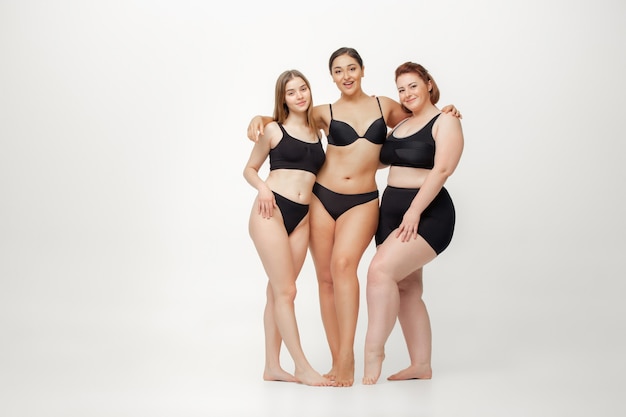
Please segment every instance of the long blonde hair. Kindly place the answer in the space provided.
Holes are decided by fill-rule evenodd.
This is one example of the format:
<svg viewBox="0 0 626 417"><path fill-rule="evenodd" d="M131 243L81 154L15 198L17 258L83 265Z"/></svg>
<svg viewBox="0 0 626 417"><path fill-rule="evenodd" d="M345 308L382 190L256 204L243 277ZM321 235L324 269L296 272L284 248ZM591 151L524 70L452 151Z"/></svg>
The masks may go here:
<svg viewBox="0 0 626 417"><path fill-rule="evenodd" d="M275 91L275 103L273 115L273 120L281 124L284 123L289 114L289 110L285 102L286 84L294 78L301 78L305 83L311 93L311 101L308 109L307 110L307 125L317 134L319 130L315 122L313 115L313 100L311 87L307 78L298 70L293 69L291 70L287 70L280 74L276 82Z"/></svg>

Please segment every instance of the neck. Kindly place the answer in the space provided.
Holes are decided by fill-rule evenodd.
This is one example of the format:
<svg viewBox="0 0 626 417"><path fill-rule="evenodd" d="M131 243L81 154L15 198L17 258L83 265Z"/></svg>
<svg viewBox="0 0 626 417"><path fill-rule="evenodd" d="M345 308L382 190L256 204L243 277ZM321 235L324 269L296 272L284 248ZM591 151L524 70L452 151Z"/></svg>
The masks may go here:
<svg viewBox="0 0 626 417"><path fill-rule="evenodd" d="M430 104L425 105L422 107L413 111L412 116L416 118L432 116L439 112L439 109L435 106L429 103Z"/></svg>
<svg viewBox="0 0 626 417"><path fill-rule="evenodd" d="M361 100L365 98L369 98L369 97L366 93L361 90L360 91L352 93L353 94L346 94L342 93L340 99L341 100L345 101L354 102Z"/></svg>
<svg viewBox="0 0 626 417"><path fill-rule="evenodd" d="M297 113L291 112L287 118L286 119L284 124L295 124L306 125L307 123L307 117L306 113Z"/></svg>

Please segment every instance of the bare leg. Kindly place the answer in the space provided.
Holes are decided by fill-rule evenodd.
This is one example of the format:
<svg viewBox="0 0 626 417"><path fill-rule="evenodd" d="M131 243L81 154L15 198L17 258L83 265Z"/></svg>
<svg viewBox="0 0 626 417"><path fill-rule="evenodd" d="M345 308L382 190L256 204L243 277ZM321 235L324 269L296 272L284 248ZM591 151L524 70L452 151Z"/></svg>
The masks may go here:
<svg viewBox="0 0 626 417"><path fill-rule="evenodd" d="M302 350L295 314L294 302L296 294L296 287L295 282L303 261L302 250L298 249L298 253L294 258L294 248L303 248L305 253L308 239L308 223L303 223L288 237L283 225L281 215L276 215L268 220L264 219L252 212L250 219L249 228L251 236L269 279L272 292L274 308L274 321L285 344L294 361L295 367L294 377L303 384L319 386L330 385L330 381L315 371L308 362ZM292 262L285 263L285 259L292 259ZM270 352L270 356L276 354Z"/></svg>
<svg viewBox="0 0 626 417"><path fill-rule="evenodd" d="M331 355L332 363L330 371L323 375L334 381L336 377L336 370L335 366L338 360L339 348L339 331L335 306L334 288L330 266L332 251L334 240L335 222L317 198L313 198L310 207L310 249L316 272L319 291L320 313Z"/></svg>
<svg viewBox="0 0 626 417"><path fill-rule="evenodd" d="M264 321L265 341L265 367L263 375L263 379L267 381L276 381L297 382L296 378L291 374L285 371L280 364L280 354L282 339L274 318L274 302L271 284L268 283L266 292L267 296L267 302L265 307L263 321Z"/></svg>
<svg viewBox="0 0 626 417"><path fill-rule="evenodd" d="M398 317L407 346L411 363L409 367L390 376L387 380L428 379L432 377L431 359L432 341L430 321L426 306L422 299L423 289L422 268L410 275L399 284L400 290L400 307Z"/></svg>
<svg viewBox="0 0 626 417"><path fill-rule="evenodd" d="M394 231L378 249L370 265L368 272L367 291L368 313L368 327L365 345L365 362L363 384L375 384L380 376L384 354L384 346L392 330L400 310L401 301L398 283L413 273L421 269L423 265L435 258L436 253L419 235L417 239L406 242L402 242L395 237L395 232Z"/></svg>
<svg viewBox="0 0 626 417"><path fill-rule="evenodd" d="M394 326L398 313L400 301L398 286L393 276L385 267L384 251L380 251L374 256L368 269L366 293L368 308L368 329L366 334L364 358L364 376L362 382L366 385L375 384L380 376L385 355L384 346Z"/></svg>
<svg viewBox="0 0 626 417"><path fill-rule="evenodd" d="M354 342L359 310L359 283L357 271L361 257L372 240L377 224L378 199L371 202L354 207L339 217L336 224L335 237L331 262L331 268L334 287L335 306L339 333L339 348L336 365L336 386L345 387L352 386L354 382Z"/></svg>

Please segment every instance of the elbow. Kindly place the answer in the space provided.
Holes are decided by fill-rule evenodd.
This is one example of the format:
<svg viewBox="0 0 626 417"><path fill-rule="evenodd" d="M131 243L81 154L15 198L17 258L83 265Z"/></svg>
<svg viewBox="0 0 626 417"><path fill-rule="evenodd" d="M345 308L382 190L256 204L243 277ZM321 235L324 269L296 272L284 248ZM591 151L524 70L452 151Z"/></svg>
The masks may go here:
<svg viewBox="0 0 626 417"><path fill-rule="evenodd" d="M447 179L452 175L454 171L454 167L438 167L433 170L440 178L441 178L445 181Z"/></svg>
<svg viewBox="0 0 626 417"><path fill-rule="evenodd" d="M247 166L243 169L243 170L242 174L244 178L244 179L248 180L250 179L251 167Z"/></svg>

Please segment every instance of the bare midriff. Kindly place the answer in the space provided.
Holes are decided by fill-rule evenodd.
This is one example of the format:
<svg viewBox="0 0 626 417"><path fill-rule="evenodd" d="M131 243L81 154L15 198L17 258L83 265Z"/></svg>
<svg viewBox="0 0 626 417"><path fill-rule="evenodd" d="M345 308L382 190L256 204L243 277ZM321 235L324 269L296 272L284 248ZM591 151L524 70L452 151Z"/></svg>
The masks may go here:
<svg viewBox="0 0 626 417"><path fill-rule="evenodd" d="M312 172L288 169L277 169L270 172L266 180L266 184L275 192L292 201L302 204L309 204L312 193L312 188L316 177Z"/></svg>
<svg viewBox="0 0 626 417"><path fill-rule="evenodd" d="M326 160L317 176L317 182L327 188L335 192L343 194L355 194L371 192L377 189L375 177L379 164L379 157L381 145L374 144L362 138L349 145L345 146L338 146L328 145L326 151Z"/></svg>
<svg viewBox="0 0 626 417"><path fill-rule="evenodd" d="M389 186L401 188L409 188L416 189L421 188L428 175L431 170L423 168L413 168L409 167L391 166L389 172L387 182Z"/></svg>

